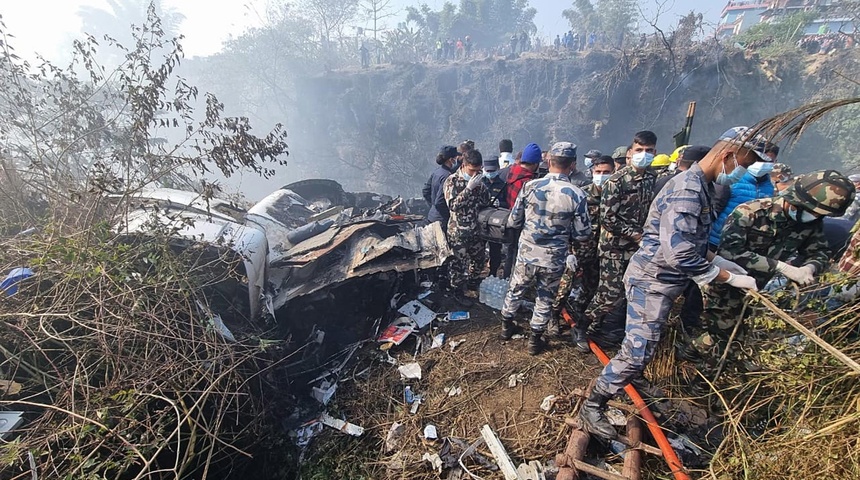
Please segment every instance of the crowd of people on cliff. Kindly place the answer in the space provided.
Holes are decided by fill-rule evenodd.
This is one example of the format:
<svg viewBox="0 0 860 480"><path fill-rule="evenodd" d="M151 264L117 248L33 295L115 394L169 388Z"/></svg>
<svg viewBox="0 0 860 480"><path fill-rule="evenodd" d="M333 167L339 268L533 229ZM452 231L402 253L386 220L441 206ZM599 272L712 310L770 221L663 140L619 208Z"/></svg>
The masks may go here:
<svg viewBox="0 0 860 480"><path fill-rule="evenodd" d="M509 281L500 317L500 341L510 341L521 329L519 322L527 321L529 354L540 355L551 339L588 353L590 340L619 351L602 372L579 414L588 431L611 439L616 433L603 414L608 400L630 382L646 393L653 391L641 375L652 358L676 300L684 298L680 313L681 332L675 345L679 358L705 365L726 348L730 334L743 310L744 291L766 289L788 282L811 287L824 272L860 273L860 231L827 226L831 219L854 225L860 215L855 189L860 187L860 174L847 177L831 169L795 176L788 165L778 162L779 148L745 127L730 128L711 145L687 145L659 155L657 135L649 131L635 132L630 143L617 148L610 156L590 149L579 166L579 147L571 141L558 141L545 150L531 142L515 154L511 139L499 141L498 152L483 154L472 141L442 147L434 160L437 166L427 181L422 194L428 205L427 221L441 223L453 253L440 278L460 308L471 308L482 278L492 275ZM748 370L756 367L742 352L730 348L732 360ZM855 286L830 297L845 302L859 294ZM524 307L526 296L535 299L529 314Z"/></svg>

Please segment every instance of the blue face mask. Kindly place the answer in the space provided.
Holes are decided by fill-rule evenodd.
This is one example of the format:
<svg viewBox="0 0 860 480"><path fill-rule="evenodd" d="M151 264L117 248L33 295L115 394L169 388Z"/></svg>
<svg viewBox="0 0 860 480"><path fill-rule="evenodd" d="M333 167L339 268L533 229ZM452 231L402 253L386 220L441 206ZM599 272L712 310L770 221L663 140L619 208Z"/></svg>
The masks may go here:
<svg viewBox="0 0 860 480"><path fill-rule="evenodd" d="M646 168L652 164L654 158L654 154L647 152L640 152L633 155L630 161L633 166L637 168Z"/></svg>
<svg viewBox="0 0 860 480"><path fill-rule="evenodd" d="M587 157L585 157L584 162L585 166L590 169L593 165L593 162L591 158Z"/></svg>
<svg viewBox="0 0 860 480"><path fill-rule="evenodd" d="M753 176L757 178L761 178L762 176L770 174L773 169L773 163L769 162L758 161L756 162L748 168L748 172Z"/></svg>
<svg viewBox="0 0 860 480"><path fill-rule="evenodd" d="M499 174L499 171L498 170L494 171L484 172L484 177L493 180L491 179L495 179Z"/></svg>
<svg viewBox="0 0 860 480"><path fill-rule="evenodd" d="M818 219L813 213L803 210L798 217L799 208L796 207L789 209L786 213L788 217L796 222L803 223L809 223L814 221Z"/></svg>
<svg viewBox="0 0 860 480"><path fill-rule="evenodd" d="M735 163L735 167L730 174L726 174L725 169L725 164L722 165L722 172L717 176L716 183L721 185L730 186L736 183L741 180L746 173L747 169L739 165L736 158L736 155L733 155L733 159Z"/></svg>
<svg viewBox="0 0 860 480"><path fill-rule="evenodd" d="M463 179L467 181L468 181L472 178L471 175L470 175L463 170L461 170L460 173Z"/></svg>

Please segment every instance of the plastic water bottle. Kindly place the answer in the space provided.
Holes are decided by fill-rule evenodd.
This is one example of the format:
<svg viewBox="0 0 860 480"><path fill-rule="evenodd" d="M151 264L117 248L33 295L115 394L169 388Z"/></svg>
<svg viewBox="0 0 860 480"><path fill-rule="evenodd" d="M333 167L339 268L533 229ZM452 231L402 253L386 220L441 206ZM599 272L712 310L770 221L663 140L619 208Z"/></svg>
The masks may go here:
<svg viewBox="0 0 860 480"><path fill-rule="evenodd" d="M489 276L488 278L484 278L481 282L479 286L479 302L483 304L488 304L487 297L489 282Z"/></svg>

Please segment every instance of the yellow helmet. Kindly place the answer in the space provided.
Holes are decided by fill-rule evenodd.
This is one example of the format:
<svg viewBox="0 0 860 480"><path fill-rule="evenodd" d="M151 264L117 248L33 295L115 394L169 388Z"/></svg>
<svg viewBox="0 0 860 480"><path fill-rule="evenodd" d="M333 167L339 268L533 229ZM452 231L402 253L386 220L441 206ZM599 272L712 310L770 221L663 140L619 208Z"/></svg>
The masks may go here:
<svg viewBox="0 0 860 480"><path fill-rule="evenodd" d="M651 164L652 167L664 167L670 165L670 156L666 154L657 154L654 158Z"/></svg>
<svg viewBox="0 0 860 480"><path fill-rule="evenodd" d="M681 158L685 149L691 145L684 145L680 147L674 150L674 151L670 156L670 162L672 163L676 163L679 158Z"/></svg>

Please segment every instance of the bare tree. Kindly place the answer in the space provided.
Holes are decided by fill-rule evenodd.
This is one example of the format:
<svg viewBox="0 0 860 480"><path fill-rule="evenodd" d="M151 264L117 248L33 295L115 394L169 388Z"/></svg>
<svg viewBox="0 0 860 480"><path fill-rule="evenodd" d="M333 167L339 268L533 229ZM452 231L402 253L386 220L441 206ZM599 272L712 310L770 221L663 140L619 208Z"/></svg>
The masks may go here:
<svg viewBox="0 0 860 480"><path fill-rule="evenodd" d="M372 29L373 33L374 46L376 50L376 62L380 64L380 43L378 39L378 33L382 28L379 23L383 20L392 17L397 13L390 10L390 6L391 0L362 0L360 6L368 20L372 21L373 25Z"/></svg>

